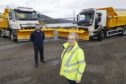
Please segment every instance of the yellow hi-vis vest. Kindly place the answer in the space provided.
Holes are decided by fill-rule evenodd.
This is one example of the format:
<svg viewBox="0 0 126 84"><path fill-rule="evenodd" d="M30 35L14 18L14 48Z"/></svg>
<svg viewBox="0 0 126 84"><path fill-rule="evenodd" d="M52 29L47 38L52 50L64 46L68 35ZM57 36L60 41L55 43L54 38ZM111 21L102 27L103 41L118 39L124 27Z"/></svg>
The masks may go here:
<svg viewBox="0 0 126 84"><path fill-rule="evenodd" d="M65 77L66 78L70 80L75 80L73 81L80 80L81 80L83 73L85 69L86 64L83 50L78 46L78 43L76 43L72 49L70 51L66 52L64 51L68 48L69 44L70 43L66 43L62 45L65 47L63 48L65 48L62 54L61 55L61 62L60 75Z"/></svg>

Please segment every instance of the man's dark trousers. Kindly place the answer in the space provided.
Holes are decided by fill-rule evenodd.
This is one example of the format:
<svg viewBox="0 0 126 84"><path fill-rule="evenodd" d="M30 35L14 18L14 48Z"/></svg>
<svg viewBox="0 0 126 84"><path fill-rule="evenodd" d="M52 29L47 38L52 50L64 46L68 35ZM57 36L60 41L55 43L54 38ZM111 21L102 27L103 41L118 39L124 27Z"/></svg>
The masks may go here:
<svg viewBox="0 0 126 84"><path fill-rule="evenodd" d="M35 31L31 33L30 37L30 41L34 42L33 43L34 51L35 54L34 57L36 65L35 66L39 65L38 64L38 55L40 52L40 61L44 63L45 63L44 60L44 54L43 53L44 49L43 51L44 46L43 43L44 45L44 40L45 36L43 32L40 30L35 30Z"/></svg>
<svg viewBox="0 0 126 84"><path fill-rule="evenodd" d="M34 45L34 49L35 57L34 55L35 63L38 64L38 56L40 52L40 61L42 62L44 60L44 56L43 51L44 53L43 45L40 47L35 47Z"/></svg>
<svg viewBox="0 0 126 84"><path fill-rule="evenodd" d="M69 83L70 84L77 84L75 81L71 80L69 80L67 79Z"/></svg>

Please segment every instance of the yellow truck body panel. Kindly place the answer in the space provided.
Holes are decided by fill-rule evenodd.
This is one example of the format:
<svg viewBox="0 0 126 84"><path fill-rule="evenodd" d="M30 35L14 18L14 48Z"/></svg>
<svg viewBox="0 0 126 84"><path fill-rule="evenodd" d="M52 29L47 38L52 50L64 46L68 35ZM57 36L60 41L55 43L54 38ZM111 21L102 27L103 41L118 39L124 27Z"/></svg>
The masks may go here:
<svg viewBox="0 0 126 84"><path fill-rule="evenodd" d="M9 22L8 24L8 19L9 9L5 8L4 13L0 15L0 29L4 29L2 28L7 29L9 25L8 26Z"/></svg>
<svg viewBox="0 0 126 84"><path fill-rule="evenodd" d="M100 8L96 10L106 10L107 12L107 22L105 23L107 23L106 27L109 29L120 26L122 26L126 25L126 10L120 10L122 9L118 10L120 9L116 10L118 9L113 9L112 7L109 7L105 8Z"/></svg>
<svg viewBox="0 0 126 84"><path fill-rule="evenodd" d="M0 18L0 29L7 28L8 28L8 18L5 17L1 15Z"/></svg>

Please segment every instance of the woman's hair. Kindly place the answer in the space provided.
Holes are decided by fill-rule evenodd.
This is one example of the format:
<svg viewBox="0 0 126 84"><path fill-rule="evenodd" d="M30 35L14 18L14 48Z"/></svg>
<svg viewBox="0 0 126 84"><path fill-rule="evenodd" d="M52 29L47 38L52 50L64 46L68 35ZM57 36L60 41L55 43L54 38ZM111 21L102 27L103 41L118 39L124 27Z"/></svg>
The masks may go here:
<svg viewBox="0 0 126 84"><path fill-rule="evenodd" d="M74 35L77 41L79 39L78 36L78 34L74 32L70 32L69 35Z"/></svg>

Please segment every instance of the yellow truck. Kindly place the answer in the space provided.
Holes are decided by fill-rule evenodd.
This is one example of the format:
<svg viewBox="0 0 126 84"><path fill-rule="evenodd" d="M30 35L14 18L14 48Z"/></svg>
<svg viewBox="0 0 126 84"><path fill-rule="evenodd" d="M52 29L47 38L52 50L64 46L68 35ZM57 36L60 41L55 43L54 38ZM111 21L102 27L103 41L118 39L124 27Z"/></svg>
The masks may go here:
<svg viewBox="0 0 126 84"><path fill-rule="evenodd" d="M37 11L33 10L32 8L24 7L18 7L13 9L7 8L6 7L3 14L0 14L0 36L3 37L9 37L12 39L10 40L16 41L29 40L29 37L32 31L34 31L35 27L35 25L40 25L39 22L38 18L38 14ZM52 37L53 35L53 29L42 29L46 35L44 36L48 37Z"/></svg>
<svg viewBox="0 0 126 84"><path fill-rule="evenodd" d="M93 8L89 9L85 9L81 10L77 16L77 25L79 29L83 29L85 33L86 32L87 32L86 35L89 39L89 40L96 39L100 41L104 39L106 37L116 35L126 35L126 10L122 9L114 9L111 7L107 7L105 8L101 8L95 9ZM85 36L84 34L83 32L83 36Z"/></svg>

